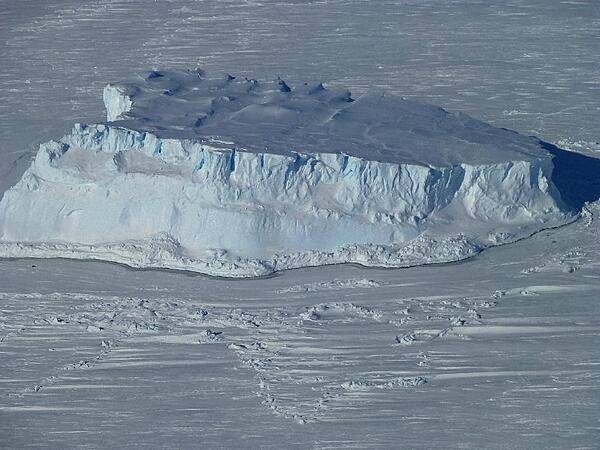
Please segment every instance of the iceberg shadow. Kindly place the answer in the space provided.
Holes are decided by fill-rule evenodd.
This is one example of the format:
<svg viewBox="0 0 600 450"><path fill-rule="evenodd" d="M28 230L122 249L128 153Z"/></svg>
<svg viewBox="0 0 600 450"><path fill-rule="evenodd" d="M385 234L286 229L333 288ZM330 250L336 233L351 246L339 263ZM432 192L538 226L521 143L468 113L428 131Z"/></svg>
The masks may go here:
<svg viewBox="0 0 600 450"><path fill-rule="evenodd" d="M550 152L553 156L554 169L552 178L555 185L558 189L563 199L567 205L575 209L580 210L586 202L591 202L600 199L600 158L597 158L562 149L552 144L542 141L541 144L543 148Z"/></svg>

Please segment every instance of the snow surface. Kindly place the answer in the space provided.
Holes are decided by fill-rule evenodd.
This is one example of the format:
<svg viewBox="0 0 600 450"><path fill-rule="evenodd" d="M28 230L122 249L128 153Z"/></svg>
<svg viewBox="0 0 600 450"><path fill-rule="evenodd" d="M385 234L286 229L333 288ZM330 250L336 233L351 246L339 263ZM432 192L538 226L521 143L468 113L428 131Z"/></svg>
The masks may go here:
<svg viewBox="0 0 600 450"><path fill-rule="evenodd" d="M321 84L292 87L280 79L270 83L235 77L207 78L202 71L150 71L139 81L106 86L104 96L109 123L92 125L76 124L70 135L42 145L31 167L0 202L0 254L4 256L68 257L102 259L142 267L159 267L193 270L220 276L254 276L304 266L351 262L372 266L398 267L463 259L488 246L511 242L543 229L566 223L574 217L551 180L552 156L543 142L435 107L381 93L367 93L354 100L348 91L331 91Z"/></svg>
<svg viewBox="0 0 600 450"><path fill-rule="evenodd" d="M507 448L594 448L599 438L597 411L600 407L600 305L599 301L600 205L595 202L582 220L557 229L545 231L514 245L498 247L462 263L393 270L370 269L344 265L286 271L272 278L246 280L225 280L161 271L135 271L107 263L58 260L0 260L0 363L0 434L7 446L157 448L167 447L194 448L198 446L235 448Z"/></svg>
<svg viewBox="0 0 600 450"><path fill-rule="evenodd" d="M321 83L292 85L279 78L267 82L229 74L213 77L201 69L184 71L168 70L152 70L126 82L111 84L104 89L103 98L107 112L107 120L125 128L150 133L161 138L200 140L231 150L232 146L245 152L276 154L295 157L298 153L342 153L355 158L388 163L444 167L462 164L487 165L517 161L531 161L550 155L542 147L538 139L489 125L461 113L450 113L436 106L405 99L383 91L369 91L355 98L347 89L329 88Z"/></svg>

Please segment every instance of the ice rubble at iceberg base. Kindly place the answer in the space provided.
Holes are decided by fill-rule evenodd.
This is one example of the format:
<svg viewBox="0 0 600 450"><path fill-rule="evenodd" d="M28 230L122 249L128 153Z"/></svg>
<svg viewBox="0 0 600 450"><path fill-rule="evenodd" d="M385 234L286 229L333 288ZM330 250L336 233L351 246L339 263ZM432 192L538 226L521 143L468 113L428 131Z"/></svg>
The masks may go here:
<svg viewBox="0 0 600 450"><path fill-rule="evenodd" d="M552 160L546 157L472 165L464 163L437 168L420 164L381 162L341 153L320 152L279 154L245 150L236 144L214 139L161 138L158 133L128 129L118 122L92 125L76 124L72 132L59 141L42 144L35 159L18 184L5 193L0 205L0 255L7 257L59 257L108 260L133 266L190 270L217 276L241 277L267 275L275 271L297 267L349 262L370 266L397 267L461 260L489 246L514 241L541 229L571 221L574 214L565 209L551 180ZM132 100L110 86L104 93L109 119L115 120L132 108Z"/></svg>

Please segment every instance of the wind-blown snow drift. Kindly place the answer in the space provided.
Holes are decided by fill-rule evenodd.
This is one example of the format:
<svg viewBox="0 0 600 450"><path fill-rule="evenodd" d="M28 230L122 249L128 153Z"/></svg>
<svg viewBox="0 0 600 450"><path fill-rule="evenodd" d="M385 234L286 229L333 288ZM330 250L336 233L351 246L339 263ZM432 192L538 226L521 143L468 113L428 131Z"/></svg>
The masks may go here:
<svg viewBox="0 0 600 450"><path fill-rule="evenodd" d="M508 242L572 219L551 180L552 159L539 140L485 124L470 117L379 92L368 93L354 100L349 92L326 89L322 84L291 87L281 80L269 83L229 76L212 80L199 71L154 71L132 82L106 86L104 94L108 123L91 125L76 124L72 132L58 142L43 143L31 167L0 202L0 255L9 256L92 258L121 262L135 267L160 267L193 270L220 276L256 276L287 268L345 262L394 267L458 260L469 256L487 246Z"/></svg>

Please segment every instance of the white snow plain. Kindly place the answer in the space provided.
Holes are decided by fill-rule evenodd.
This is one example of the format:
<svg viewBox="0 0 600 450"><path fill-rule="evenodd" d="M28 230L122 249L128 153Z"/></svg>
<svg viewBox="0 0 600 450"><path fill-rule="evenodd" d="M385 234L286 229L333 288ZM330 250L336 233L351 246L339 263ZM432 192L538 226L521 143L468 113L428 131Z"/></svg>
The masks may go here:
<svg viewBox="0 0 600 450"><path fill-rule="evenodd" d="M323 84L292 86L280 79L268 83L228 74L213 79L199 69L191 71L150 71L129 82L109 85L103 90L108 122L94 125L77 124L69 135L42 145L31 167L0 202L0 256L68 257L109 260L135 266L192 270L219 276L256 276L297 267L351 262L371 266L399 267L464 259L489 246L511 242L543 229L562 225L575 217L552 182L552 155L540 140L489 125L459 113L452 114L438 107L404 99L382 92L368 92L354 99L348 90L327 89Z"/></svg>

